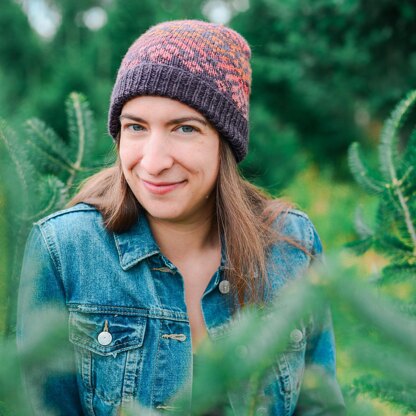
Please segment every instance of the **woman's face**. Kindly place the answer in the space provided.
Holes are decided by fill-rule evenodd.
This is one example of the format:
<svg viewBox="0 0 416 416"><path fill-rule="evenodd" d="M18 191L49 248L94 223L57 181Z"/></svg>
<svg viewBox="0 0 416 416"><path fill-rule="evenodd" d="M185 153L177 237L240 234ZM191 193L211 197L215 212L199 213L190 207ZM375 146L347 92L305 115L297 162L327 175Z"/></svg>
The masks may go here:
<svg viewBox="0 0 416 416"><path fill-rule="evenodd" d="M127 182L138 201L151 218L165 221L187 223L205 219L213 213L215 200L214 190L219 170L219 136L217 132L198 111L178 101L163 97L151 96L141 96L128 101L122 109L120 120L121 126L119 151L122 169Z"/></svg>

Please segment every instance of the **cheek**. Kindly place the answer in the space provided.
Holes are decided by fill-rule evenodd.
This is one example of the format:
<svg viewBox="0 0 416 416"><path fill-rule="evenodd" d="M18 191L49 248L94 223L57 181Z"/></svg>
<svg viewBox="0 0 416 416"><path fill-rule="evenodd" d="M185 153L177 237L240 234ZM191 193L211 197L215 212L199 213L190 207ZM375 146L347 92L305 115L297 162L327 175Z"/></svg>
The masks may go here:
<svg viewBox="0 0 416 416"><path fill-rule="evenodd" d="M188 171L197 178L199 182L199 186L201 187L201 191L206 192L207 188L212 188L215 184L217 180L218 176L219 168L219 164L216 159L211 157L207 158L205 154L205 159L203 156L200 158L194 158L192 166L188 164Z"/></svg>
<svg viewBox="0 0 416 416"><path fill-rule="evenodd" d="M135 166L138 162L140 158L140 152L135 147L124 144L124 146L122 141L120 144L119 153L119 155L123 171L129 170Z"/></svg>
<svg viewBox="0 0 416 416"><path fill-rule="evenodd" d="M219 172L219 157L216 155L212 155L207 162L205 170L205 177L210 187L214 186L218 178Z"/></svg>
<svg viewBox="0 0 416 416"><path fill-rule="evenodd" d="M218 138L215 142L215 143L212 153L211 151L212 158L211 156L213 168L213 175L217 178L219 173L220 163L220 151L219 140Z"/></svg>
<svg viewBox="0 0 416 416"><path fill-rule="evenodd" d="M215 169L212 173L211 179L212 187L214 187L217 182L219 174L219 164L218 162Z"/></svg>

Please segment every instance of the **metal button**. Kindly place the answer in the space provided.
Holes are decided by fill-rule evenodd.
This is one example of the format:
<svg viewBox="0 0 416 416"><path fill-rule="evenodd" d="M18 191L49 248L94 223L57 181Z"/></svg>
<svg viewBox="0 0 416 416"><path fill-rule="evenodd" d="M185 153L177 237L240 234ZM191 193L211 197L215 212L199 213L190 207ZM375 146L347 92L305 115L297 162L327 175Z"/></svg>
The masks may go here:
<svg viewBox="0 0 416 416"><path fill-rule="evenodd" d="M297 343L301 342L303 338L303 334L301 330L297 329L293 329L290 335L290 338L292 342Z"/></svg>
<svg viewBox="0 0 416 416"><path fill-rule="evenodd" d="M230 284L228 280L222 280L219 284L219 290L222 294L226 294L229 293L230 289Z"/></svg>
<svg viewBox="0 0 416 416"><path fill-rule="evenodd" d="M112 335L108 332L104 331L100 333L97 338L100 345L106 346L109 345L112 341Z"/></svg>
<svg viewBox="0 0 416 416"><path fill-rule="evenodd" d="M106 346L110 344L112 341L112 336L108 329L109 327L107 319L104 324L104 327L102 332L100 332L97 338L98 341L100 345Z"/></svg>

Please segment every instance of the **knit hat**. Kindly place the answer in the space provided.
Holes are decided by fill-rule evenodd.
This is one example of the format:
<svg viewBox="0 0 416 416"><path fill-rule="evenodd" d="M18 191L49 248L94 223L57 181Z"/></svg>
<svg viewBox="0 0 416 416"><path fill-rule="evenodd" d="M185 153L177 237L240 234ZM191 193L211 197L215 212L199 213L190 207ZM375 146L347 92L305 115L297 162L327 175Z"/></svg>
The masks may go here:
<svg viewBox="0 0 416 416"><path fill-rule="evenodd" d="M250 48L243 37L231 29L221 25L195 20L179 20L162 23L152 27L133 43L123 58L112 93L109 114L108 126L111 136L116 140L120 127L119 117L123 106L128 100L141 95L152 95L168 97L188 105L203 114L224 139L228 141L238 162L245 157L248 147L248 118L249 96L251 84Z"/></svg>

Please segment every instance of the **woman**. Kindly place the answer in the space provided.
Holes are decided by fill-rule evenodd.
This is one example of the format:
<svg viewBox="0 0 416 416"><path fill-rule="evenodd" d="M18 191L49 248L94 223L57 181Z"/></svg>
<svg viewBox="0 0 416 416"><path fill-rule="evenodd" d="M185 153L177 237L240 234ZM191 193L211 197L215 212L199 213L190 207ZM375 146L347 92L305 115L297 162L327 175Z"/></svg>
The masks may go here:
<svg viewBox="0 0 416 416"><path fill-rule="evenodd" d="M319 238L307 217L280 201L271 201L261 192L239 176L237 166L247 153L249 96L251 79L250 48L239 34L221 25L189 20L162 23L151 28L133 43L122 61L112 93L109 115L109 131L115 141L118 157L115 166L102 171L88 180L66 210L51 215L35 224L28 241L21 281L19 338L21 346L29 341L34 311L57 307L65 312L69 321L69 340L74 348L75 372L29 372L27 384L37 386L37 406L64 415L116 415L124 403L137 402L146 407L169 410L169 400L192 379L192 354L205 337L214 338L226 328L234 313L245 304L263 302L275 295L284 284L306 269L311 257L321 253ZM332 329L328 322L307 338L305 327L296 330L299 364L285 362L268 391L272 398L268 415L319 414L342 414L342 405L329 408L320 398L302 409L297 403L305 363L324 368L333 380L336 391Z"/></svg>

